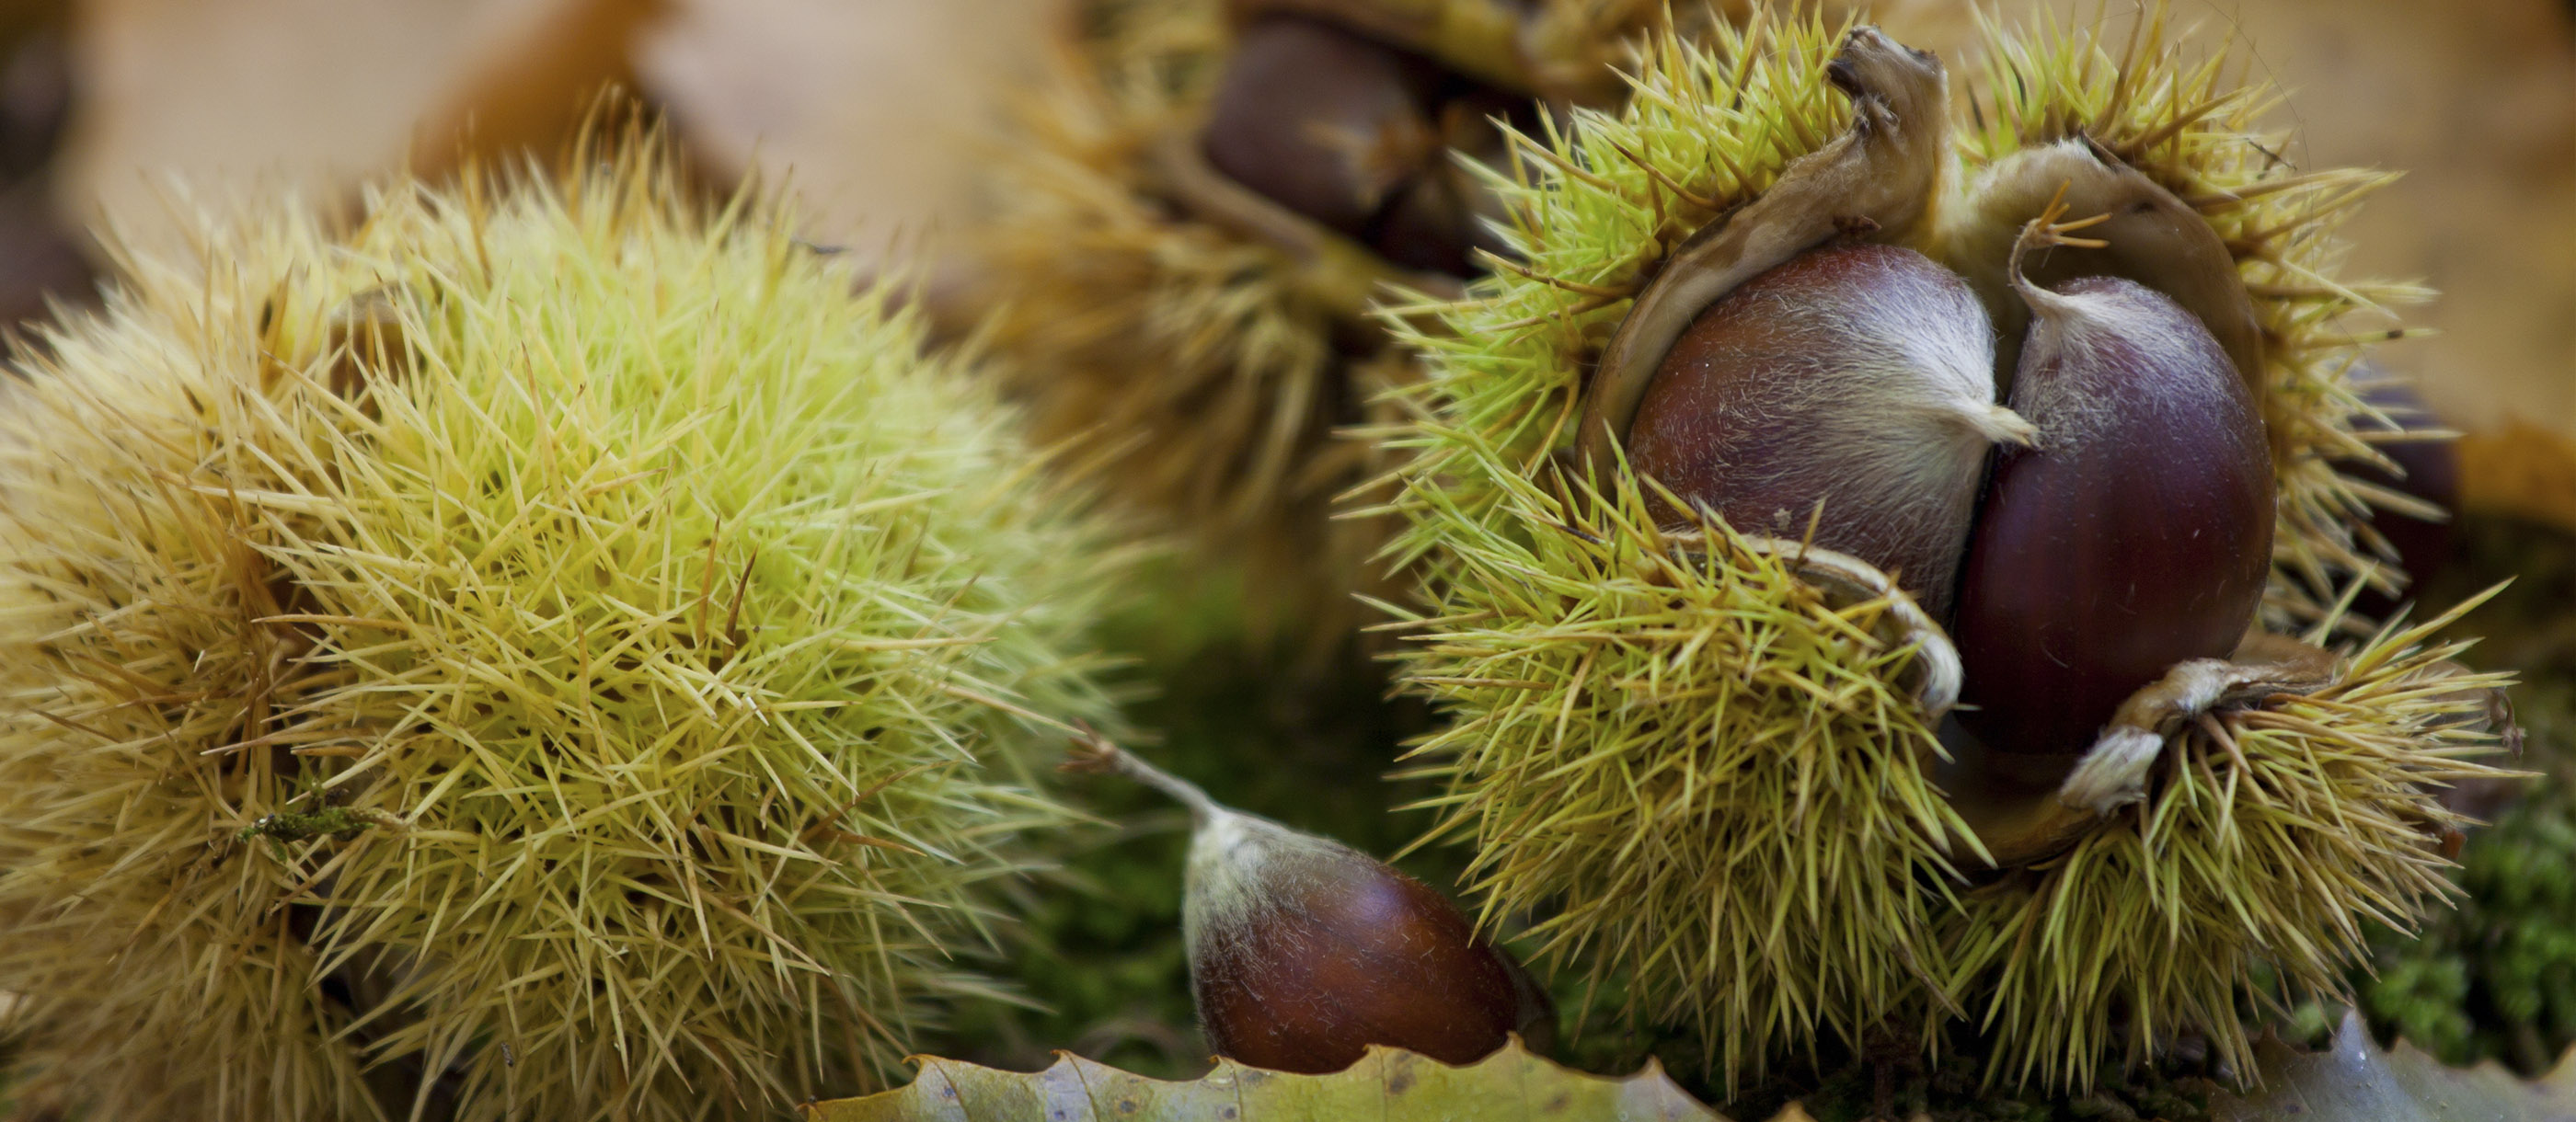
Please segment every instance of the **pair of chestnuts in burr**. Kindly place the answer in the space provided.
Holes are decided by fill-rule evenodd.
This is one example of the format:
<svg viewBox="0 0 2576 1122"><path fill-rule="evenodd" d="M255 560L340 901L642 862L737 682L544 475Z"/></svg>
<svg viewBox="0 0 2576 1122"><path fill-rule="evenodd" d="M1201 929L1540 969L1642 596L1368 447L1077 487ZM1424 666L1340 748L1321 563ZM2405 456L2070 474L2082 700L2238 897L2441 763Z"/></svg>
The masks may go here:
<svg viewBox="0 0 2576 1122"><path fill-rule="evenodd" d="M1245 25L1214 97L1201 147L1211 166L1274 203L1354 240L1396 266L1464 277L1478 273L1472 250L1503 248L1479 219L1493 214L1493 200L1450 157L1456 151L1490 164L1501 162L1503 138L1490 119L1526 117L1530 101L1455 74L1436 62L1320 20L1293 15L1268 15Z"/></svg>
<svg viewBox="0 0 2576 1122"><path fill-rule="evenodd" d="M1655 368L1619 438L1632 469L1750 535L1811 540L1885 569L1952 633L1964 667L1962 724L1994 750L2052 755L2080 753L2126 697L2186 659L2228 656L2252 621L2269 569L2275 482L2255 389L2251 323L2229 322L2216 334L2189 303L2121 275L2078 276L2047 287L2024 277L2024 257L2098 246L2043 218L2012 248L2008 297L1991 276L1974 286L1929 256L1889 244L1818 246L1739 285L1696 314ZM1211 166L1286 208L1365 244L1395 264L1469 275L1489 199L1461 177L1447 150L1493 161L1502 141L1485 117L1529 104L1327 22L1274 14L1248 23L1216 94L1202 146ZM2064 166L2099 200L2155 199L2110 225L2133 243L2109 253L2163 260L2139 272L2209 288L2234 288L2233 269L2197 217L2137 176L2072 150L2040 152L2016 169L2033 182ZM1689 521L1665 502L1665 522Z"/></svg>
<svg viewBox="0 0 2576 1122"><path fill-rule="evenodd" d="M2126 696L2184 658L2225 656L2251 621L2268 569L2274 487L2263 424L2236 366L2195 315L2153 289L2116 277L2085 277L2048 289L2022 277L2017 250L2011 280L2032 317L2000 405L1989 317L1965 282L1918 252L1884 245L1815 248L1748 281L1697 315L1659 365L1627 433L1632 467L1749 532L1812 533L1815 542L1878 563L1954 628L1971 687L1984 691L1971 729L2003 750L2077 752ZM1255 1067L1310 1073L1339 1071L1380 1043L1455 1064L1476 1061L1517 1033L1544 1050L1555 1013L1543 990L1436 890L1344 845L1233 810L1095 737L1068 767L1123 774L1168 793L1193 812L1184 915L1194 998L1216 1052Z"/></svg>
<svg viewBox="0 0 2576 1122"><path fill-rule="evenodd" d="M1962 278L1921 253L1887 244L1834 244L1811 249L1750 279L1698 314L1659 363L1624 437L1631 470L1651 480L1659 519L1687 522L1666 496L1720 515L1739 532L1811 541L1880 566L1950 630L1964 667L1962 724L1994 751L2055 755L2080 754L2127 696L2186 659L2228 656L2254 619L2269 570L2276 484L2264 423L2241 371L2201 319L2159 290L2117 276L2084 276L2047 288L2025 276L2025 261L2058 245L2088 246L2045 218L2030 224L2012 250L2010 293L2028 309L2027 330L2002 364L1987 308Z"/></svg>

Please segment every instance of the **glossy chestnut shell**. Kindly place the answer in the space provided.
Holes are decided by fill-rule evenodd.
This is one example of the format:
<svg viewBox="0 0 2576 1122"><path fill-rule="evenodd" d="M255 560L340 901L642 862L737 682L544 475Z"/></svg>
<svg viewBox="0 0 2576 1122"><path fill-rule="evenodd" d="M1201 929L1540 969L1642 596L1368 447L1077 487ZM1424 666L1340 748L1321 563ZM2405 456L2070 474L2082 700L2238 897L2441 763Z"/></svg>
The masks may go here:
<svg viewBox="0 0 2576 1122"><path fill-rule="evenodd" d="M2038 447L2001 451L1976 520L1961 578L1954 632L1964 669L1962 722L1990 748L2005 752L2068 754L2083 752L2123 700L2185 659L2227 657L2252 625L2269 573L2276 487L2263 423L2229 357L2199 320L2154 289L2117 278L2088 276L2055 291L2024 289L2036 313L2014 380L2010 405L2038 428Z"/></svg>

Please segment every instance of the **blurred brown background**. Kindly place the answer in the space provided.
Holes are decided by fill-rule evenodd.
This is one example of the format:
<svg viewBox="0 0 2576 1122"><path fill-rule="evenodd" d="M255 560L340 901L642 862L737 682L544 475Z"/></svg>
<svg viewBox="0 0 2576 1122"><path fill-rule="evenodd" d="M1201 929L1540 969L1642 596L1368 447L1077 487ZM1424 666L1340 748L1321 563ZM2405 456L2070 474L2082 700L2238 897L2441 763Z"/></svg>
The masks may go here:
<svg viewBox="0 0 2576 1122"><path fill-rule="evenodd" d="M325 206L349 207L368 179L404 165L435 176L471 157L559 153L604 86L634 90L679 139L696 176L719 192L753 169L784 178L801 197L815 241L926 272L935 298L960 280L956 243L983 210L983 172L1008 136L1009 106L1037 84L1073 25L1068 0L20 0L0 5L0 317L11 324L42 313L45 299L90 300L100 253L86 231L106 226L144 253L187 253L176 216L291 192ZM2408 171L2349 227L2356 274L2425 279L2444 297L2406 317L2440 334L2381 349L2385 363L2420 376L2441 419L2474 434L2465 450L2470 504L2576 522L2576 6L2561 0L2175 0L2174 14L2214 47L2231 34L2250 46L2249 63L2291 93L2279 117L2301 135L2288 157L2299 166L2368 165ZM1901 35L1954 54L1971 37L1963 3L1890 0L1883 17ZM2119 17L2136 5L2085 0L2003 0L2002 19Z"/></svg>

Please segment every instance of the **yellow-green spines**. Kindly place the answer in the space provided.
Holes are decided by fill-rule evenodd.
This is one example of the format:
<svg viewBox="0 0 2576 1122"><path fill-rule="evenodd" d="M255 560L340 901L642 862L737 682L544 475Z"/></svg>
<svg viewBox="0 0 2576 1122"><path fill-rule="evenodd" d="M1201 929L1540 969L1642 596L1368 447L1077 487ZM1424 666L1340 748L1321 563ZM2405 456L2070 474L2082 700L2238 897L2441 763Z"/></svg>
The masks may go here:
<svg viewBox="0 0 2576 1122"><path fill-rule="evenodd" d="M2184 733L2167 778L2145 805L2122 814L2066 852L1972 894L1953 924L1970 1020L1993 1032L2002 1050L1997 1077L2052 1086L2087 1085L2102 1068L2144 1060L2183 1030L2196 1031L2235 1071L2252 1071L2253 1041L2237 1003L2269 1001L2275 992L2255 985L2255 972L2265 968L2288 995L2348 1000L2346 968L2365 959L2369 922L2408 929L2449 892L2436 835L2465 823L2434 795L2460 780L2492 778L2494 745L2483 724L2462 722L2462 709L2505 681L2445 663L2467 646L2433 641L2456 612L2426 624L2380 633L2347 655L2328 688L2258 708L2213 715Z"/></svg>
<svg viewBox="0 0 2576 1122"><path fill-rule="evenodd" d="M1826 1038L1854 1041L1947 977L1934 927L1945 908L1952 817L1918 764L1938 749L1902 678L1915 653L1878 637L1885 601L1832 606L1776 559L1747 551L1721 527L1709 527L1721 548L1686 552L1657 532L1633 481L1609 502L1571 500L1550 452L1572 441L1586 360L1616 324L1637 271L1722 208L1760 192L1785 164L1840 131L1849 113L1823 77L1836 37L1819 23L1760 23L1718 35L1708 50L1655 39L1623 113L1591 113L1523 150L1527 182L1499 184L1519 224L1512 237L1526 265L1481 282L1467 301L1433 308L1438 327L1403 334L1430 356L1424 385L1404 397L1417 418L1389 438L1416 455L1402 470L1406 556L1424 559L1434 604L1406 622L1408 679L1456 716L1417 753L1452 789L1439 832L1476 845L1470 885L1492 914L1543 908L1541 962L1627 979L1641 1017L1693 1027L1731 1083Z"/></svg>
<svg viewBox="0 0 2576 1122"><path fill-rule="evenodd" d="M1732 1080L1760 1072L1768 1059L1831 1038L1851 1041L1949 981L1937 924L1952 906L1949 837L1965 833L1920 766L1938 747L1901 677L1917 651L1884 638L1887 599L1837 605L1799 579L1786 559L1753 551L1720 522L1701 528L1718 545L1685 551L1657 533L1639 501L1602 520L1569 525L1551 498L1517 485L1494 513L1538 529L1524 538L1462 522L1452 592L1436 617L1408 620L1406 630L1427 648L1408 662L1412 685L1460 715L1418 748L1451 787L1437 832L1472 839L1477 850L1463 881L1492 915L1544 914L1532 930L1543 965L1628 981L1636 1016L1693 1029Z"/></svg>
<svg viewBox="0 0 2576 1122"><path fill-rule="evenodd" d="M1528 531L1498 507L1516 483L1549 478L1548 455L1573 441L1587 364L1606 339L1652 268L1696 227L1767 188L1788 162L1813 151L1846 127L1850 110L1824 77L1836 36L1819 22L1758 19L1746 29L1720 27L1704 48L1667 35L1649 40L1622 111L1576 110L1571 128L1514 145L1518 176L1490 180L1515 220L1508 234L1520 263L1479 282L1465 301L1400 307L1392 318L1400 340L1426 356L1421 382L1391 395L1408 409L1404 422L1383 432L1386 443L1409 454L1396 471L1404 486L1391 502L1410 517L1395 549L1402 560L1431 560L1465 546L1452 540L1461 519L1510 535Z"/></svg>
<svg viewBox="0 0 2576 1122"><path fill-rule="evenodd" d="M990 883L1026 866L1019 835L1069 817L1030 785L1025 748L1049 721L1102 714L1076 653L1109 557L1073 497L1040 489L1038 467L975 380L921 355L918 325L782 232L781 217L756 200L695 214L651 159L628 159L557 190L527 183L498 200L394 186L344 238L288 214L209 234L205 275L144 263L105 317L72 325L12 402L5 460L7 709L0 717L0 988L27 996L10 1023L39 1090L109 1115L397 1116L451 1094L463 1118L749 1117L885 1075L947 998L988 992L960 959L990 938ZM366 824L338 835L246 826L330 805ZM437 1077L362 1091L409 1066Z"/></svg>
<svg viewBox="0 0 2576 1122"><path fill-rule="evenodd" d="M1840 36L1813 18L1761 21L1698 45L1658 38L1641 56L1628 106L1519 143L1517 179L1496 186L1510 205L1522 264L1473 285L1466 299L1394 309L1404 341L1427 355L1424 380L1392 397L1407 416L1378 435L1405 455L1388 508L1406 519L1393 557L1419 565L1421 604L1399 608L1412 688L1444 702L1455 723L1420 746L1420 768L1449 782L1440 836L1476 847L1474 888L1492 915L1533 909L1558 960L1656 997L1636 1012L1696 1029L1730 1084L1784 1054L1919 1023L1938 1041L1957 1020L1989 1031L1999 1078L2067 1086L2165 1041L2114 1035L2113 1020L2163 1033L2199 1028L2231 1055L2244 1045L2234 1014L2251 961L2325 990L2355 958L2358 919L2407 922L2435 897L2440 783L2476 771L2485 683L2453 678L2417 628L2347 649L2315 695L2242 700L2209 717L2229 738L2185 729L2167 743L2146 803L2092 819L2072 852L1996 872L1951 811L1964 793L1933 785L1932 714L1911 701L1923 655L1857 623L1885 602L1827 604L1718 526L1678 543L1652 526L1624 469L1596 496L1573 447L1594 362L1632 303L1688 236L1771 189L1786 164L1826 146L1851 119L1824 71ZM2251 124L2266 95L2227 92L2216 66L2184 65L2152 17L2132 45L2058 31L1989 45L2007 75L1958 103L1959 161L1939 169L1922 226L1896 233L1937 259L1982 165L2023 145L2088 134L2206 215L2235 258L2263 331L2267 417L2281 451L2279 544L2267 618L2274 626L2334 618L2332 591L2362 569L2364 494L2323 460L2368 453L2351 424L2362 408L2343 379L2354 339L2336 317L2412 291L2333 282L2333 217L2377 176L2296 172L2266 159Z"/></svg>

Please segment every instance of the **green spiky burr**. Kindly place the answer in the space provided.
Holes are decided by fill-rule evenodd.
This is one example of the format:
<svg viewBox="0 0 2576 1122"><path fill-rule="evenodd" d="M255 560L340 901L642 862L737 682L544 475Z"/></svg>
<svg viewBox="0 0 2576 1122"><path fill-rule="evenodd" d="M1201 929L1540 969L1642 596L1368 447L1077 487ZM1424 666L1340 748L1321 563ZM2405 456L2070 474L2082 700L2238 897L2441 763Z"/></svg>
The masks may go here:
<svg viewBox="0 0 2576 1122"><path fill-rule="evenodd" d="M1378 395L1415 374L1368 311L1386 289L1455 292L1456 275L1395 261L1384 236L1326 225L1221 172L1205 152L1212 110L1247 24L1279 19L1329 28L1443 74L1436 84L1476 83L1480 92L1423 120L1424 133L1336 141L1405 149L1388 156L1423 165L1422 179L1466 180L1440 142L1502 111L1617 96L1612 64L1663 6L1650 0L1549 0L1525 5L1479 0L1086 0L1065 69L1024 115L1022 140L999 164L998 213L976 242L992 283L980 297L1011 382L1042 440L1074 442L1109 492L1196 546L1194 567L1241 566L1248 574L1237 626L1307 646L1340 642L1358 621L1350 593L1388 587L1371 558L1393 529L1388 518L1334 517L1337 496L1371 481L1385 466L1368 441L1349 439L1343 427L1395 420ZM1325 130L1282 125L1283 140ZM1267 98L1288 112L1298 98Z"/></svg>
<svg viewBox="0 0 2576 1122"><path fill-rule="evenodd" d="M1404 341L1428 356L1424 380L1394 396L1408 418L1382 435L1400 453L1397 557L1423 573L1417 601L1400 607L1407 681L1454 716L1416 751L1421 772L1448 783L1436 836L1473 846L1472 887L1491 916L1536 914L1541 960L1623 988L1633 1020L1688 1028L1729 1087L1789 1057L1978 1033L1996 1079L2068 1087L2193 1031L2241 1072L2251 1047L2236 1012L2258 963L2305 987L2336 990L2365 918L2407 923L2441 898L2442 786L2484 773L2495 677L2460 673L2429 626L2377 631L2341 620L2340 595L2373 571L2356 529L2379 496L2335 467L2375 455L2355 427L2371 415L2348 380L2370 316L2417 289L2335 278L2337 219L2385 176L2282 169L2259 119L2272 95L2223 83L2221 61L2190 56L2152 11L2128 39L2093 30L1988 31L1992 74L1954 101L1933 58L1803 18L1767 20L1696 43L1660 37L1641 55L1628 105L1516 143L1517 177L1496 177L1520 265L1475 284L1464 298L1393 308ZM2093 751L2032 766L1955 746L1942 724L1961 672L1946 634L1887 574L1803 544L1800 527L1734 527L1710 515L1659 524L1651 498L1689 506L1628 470L1617 438L1634 399L1639 309L1698 283L1699 303L1652 312L1672 330L1731 286L1807 247L1838 241L1906 246L1991 293L2025 227L2048 216L2054 169L2077 161L2190 216L2169 242L2199 256L2125 261L2203 319L2258 401L2277 467L2273 567L2259 636L2138 690ZM2166 246L2124 230L2123 250Z"/></svg>
<svg viewBox="0 0 2576 1122"><path fill-rule="evenodd" d="M662 158L633 154L551 186L531 178L382 188L345 232L285 208L205 231L206 271L137 260L103 316L66 324L12 392L0 446L0 650L0 981L29 1096L106 1116L748 1118L885 1078L947 1004L996 992L971 964L1002 932L996 889L1032 862L1027 835L1071 820L1031 778L1064 721L1104 717L1079 644L1121 556L1076 495L1052 486L980 379L924 352L919 323L790 236L791 219L757 196L709 212L685 202Z"/></svg>

